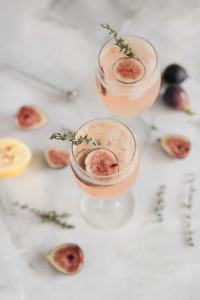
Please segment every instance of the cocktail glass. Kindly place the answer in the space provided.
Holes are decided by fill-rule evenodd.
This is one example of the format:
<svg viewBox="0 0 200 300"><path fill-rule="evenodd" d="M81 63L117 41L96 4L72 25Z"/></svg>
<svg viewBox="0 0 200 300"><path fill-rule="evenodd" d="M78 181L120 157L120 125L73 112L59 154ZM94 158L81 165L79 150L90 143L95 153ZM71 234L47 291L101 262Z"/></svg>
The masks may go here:
<svg viewBox="0 0 200 300"><path fill-rule="evenodd" d="M110 40L104 45L100 51L98 59L98 63L96 68L95 77L97 95L105 107L114 114L118 116L117 119L120 120L130 128L138 141L139 147L143 149L148 142L150 137L150 132L149 128L141 118L130 118L139 115L150 108L156 99L159 91L161 78L157 54L153 46L145 39L141 37L132 35L121 36L125 43L129 43L129 47L131 47L136 57L143 65L145 69L145 75L138 81L134 83L125 83L120 81L114 76L113 69L114 63L121 58L127 58L127 56L121 52L119 47L117 46L114 38Z"/></svg>
<svg viewBox="0 0 200 300"><path fill-rule="evenodd" d="M132 215L134 204L134 199L129 190L137 178L139 170L139 151L134 136L127 126L117 120L109 119L95 119L84 124L76 133L76 137L88 135L96 144L88 144L84 142L78 145L72 145L70 158L72 173L75 180L84 193L81 198L81 202L80 206L82 215L89 223L98 228L105 229L113 229L125 224Z"/></svg>

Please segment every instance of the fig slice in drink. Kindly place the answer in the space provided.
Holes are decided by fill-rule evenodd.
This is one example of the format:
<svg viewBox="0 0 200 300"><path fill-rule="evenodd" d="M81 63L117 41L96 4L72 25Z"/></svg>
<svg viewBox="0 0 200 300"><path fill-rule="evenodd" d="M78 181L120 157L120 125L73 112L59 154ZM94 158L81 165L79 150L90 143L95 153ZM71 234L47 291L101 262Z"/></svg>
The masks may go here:
<svg viewBox="0 0 200 300"><path fill-rule="evenodd" d="M139 59L135 58L120 58L114 63L113 68L113 73L116 79L124 83L134 83L140 81L144 76L146 71L144 66L142 62Z"/></svg>
<svg viewBox="0 0 200 300"><path fill-rule="evenodd" d="M107 149L99 148L100 149L95 149L89 152L85 160L85 168L87 172L94 175L103 176L107 176L112 175L118 172L119 170L117 158L113 152Z"/></svg>

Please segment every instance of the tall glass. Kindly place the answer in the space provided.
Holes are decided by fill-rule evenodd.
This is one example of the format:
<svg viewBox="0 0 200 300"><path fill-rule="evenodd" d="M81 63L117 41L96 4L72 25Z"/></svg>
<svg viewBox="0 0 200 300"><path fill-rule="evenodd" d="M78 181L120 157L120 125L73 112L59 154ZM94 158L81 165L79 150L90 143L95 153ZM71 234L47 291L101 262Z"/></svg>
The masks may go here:
<svg viewBox="0 0 200 300"><path fill-rule="evenodd" d="M121 58L128 58L120 51L119 47L115 44L115 40L114 38L108 41L102 48L99 54L95 77L97 95L105 107L115 115L130 119L120 119L131 128L134 134L139 140L140 147L147 143L149 135L149 130L142 121L132 117L139 115L151 107L157 97L160 87L161 78L157 54L153 46L145 39L141 37L132 35L121 36L125 41L125 43L129 43L129 47L131 47L136 57L143 65L145 69L145 74L140 80L134 83L125 83L120 81L114 76L113 67L114 63Z"/></svg>
<svg viewBox="0 0 200 300"><path fill-rule="evenodd" d="M129 190L137 178L139 170L139 151L134 137L132 133L125 125L118 121L111 119L95 119L83 125L76 133L76 137L88 135L95 141L96 145L84 142L79 145L72 145L70 158L72 173L75 180L84 193L81 198L81 210L82 214L87 221L94 226L103 229L111 229L119 227L126 223L131 216L133 211L134 201L133 197Z"/></svg>

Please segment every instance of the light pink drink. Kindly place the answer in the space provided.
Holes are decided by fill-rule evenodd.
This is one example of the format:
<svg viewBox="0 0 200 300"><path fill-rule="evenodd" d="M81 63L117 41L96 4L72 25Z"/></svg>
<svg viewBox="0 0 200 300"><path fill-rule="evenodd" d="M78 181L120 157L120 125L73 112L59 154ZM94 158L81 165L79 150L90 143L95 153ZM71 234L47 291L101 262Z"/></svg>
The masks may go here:
<svg viewBox="0 0 200 300"><path fill-rule="evenodd" d="M145 74L143 78L137 82L131 84L129 83L123 83L116 79L113 72L113 65L118 59L127 57L121 52L119 52L120 48L115 44L114 38L104 45L100 52L98 60L98 65L96 71L96 89L99 98L106 107L113 113L120 116L129 117L138 115L148 109L155 101L159 91L161 77L156 52L152 45L145 39L135 36L128 35L121 37L129 44L137 58L141 61L145 68Z"/></svg>
<svg viewBox="0 0 200 300"><path fill-rule="evenodd" d="M128 128L123 124L117 121L110 119L96 119L85 124L79 129L76 135L77 137L81 135L85 136L86 134L96 142L96 146L85 142L77 146L73 144L71 154L71 166L74 178L78 185L85 193L103 199L110 199L124 193L130 189L137 177L139 170L139 152L134 137ZM118 169L118 171L111 175L101 175L88 173L84 166L85 156L80 164L77 158L79 153L86 153L86 158L90 151L99 149L101 154L102 148L104 152L112 153L116 158Z"/></svg>

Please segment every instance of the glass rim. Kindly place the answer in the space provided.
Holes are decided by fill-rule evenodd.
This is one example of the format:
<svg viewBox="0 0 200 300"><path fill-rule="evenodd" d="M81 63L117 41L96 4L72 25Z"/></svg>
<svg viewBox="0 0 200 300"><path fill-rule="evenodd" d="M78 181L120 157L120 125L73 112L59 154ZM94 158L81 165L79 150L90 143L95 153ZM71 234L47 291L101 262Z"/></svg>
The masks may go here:
<svg viewBox="0 0 200 300"><path fill-rule="evenodd" d="M118 176L127 169L132 162L135 157L137 146L136 140L133 133L132 132L125 124L117 120L110 118L97 118L86 122L76 131L75 135L77 134L79 130L87 124L94 121L101 120L109 120L117 122L121 124L125 127L127 128L131 135L133 139L135 147L132 157L128 164L120 171L114 174L106 176L107 175L97 175L89 173L85 170L84 170L80 167L76 161L76 158L75 158L73 149L75 145L72 144L71 147L71 152L74 160L79 169L88 176L90 177L106 179L107 178L112 178L116 176Z"/></svg>
<svg viewBox="0 0 200 300"><path fill-rule="evenodd" d="M113 83L119 86L123 86L132 87L146 83L155 73L157 69L158 65L158 55L155 48L154 47L148 40L140 36L128 34L125 34L120 36L121 37L135 37L147 42L153 49L155 53L156 59L156 63L155 67L153 71L145 80L136 82L134 83L125 83L119 82L109 78L104 72L103 74L100 64L100 56L103 49L110 41L115 40L115 38L112 38L110 39L105 43L104 44L100 50L98 57L98 67L101 73L101 75Z"/></svg>

